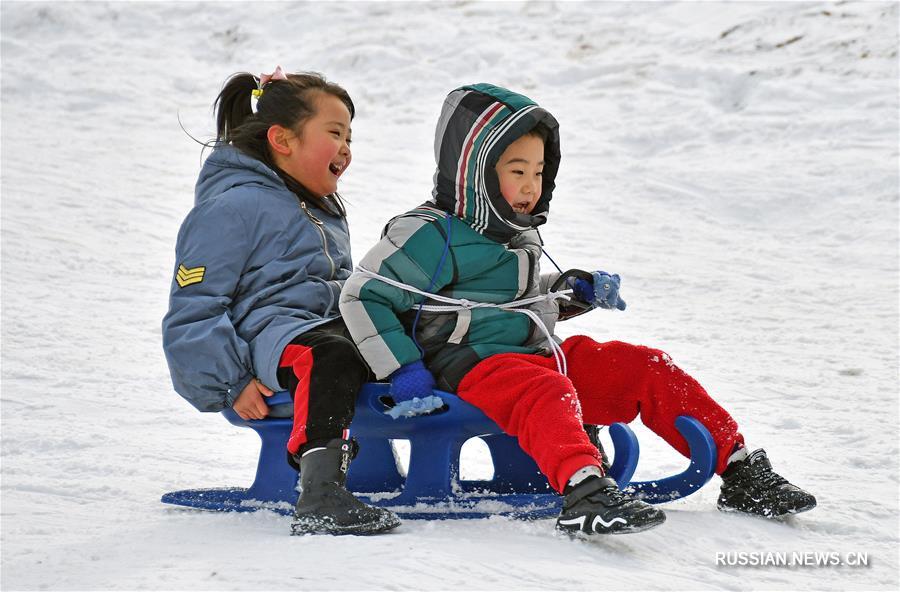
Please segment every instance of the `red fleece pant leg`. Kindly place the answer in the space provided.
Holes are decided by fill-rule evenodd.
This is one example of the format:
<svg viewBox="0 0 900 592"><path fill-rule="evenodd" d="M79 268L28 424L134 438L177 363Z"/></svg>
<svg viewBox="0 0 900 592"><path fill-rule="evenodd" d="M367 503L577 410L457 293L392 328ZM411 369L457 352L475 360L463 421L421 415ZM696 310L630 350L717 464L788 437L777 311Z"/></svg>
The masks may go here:
<svg viewBox="0 0 900 592"><path fill-rule="evenodd" d="M572 384L567 378L556 371L554 359L534 355L500 354L485 359L466 375L458 389L458 396L479 408L506 433L517 438L520 446L537 464L555 490L562 492L569 478L579 469L588 465L600 466L599 454L584 432L579 402Z"/></svg>
<svg viewBox="0 0 900 592"><path fill-rule="evenodd" d="M309 411L309 391L310 379L313 367L313 349L307 346L290 344L285 348L279 363L279 367L291 367L298 380L298 384L294 392L294 410L292 431L288 441L287 450L294 455L307 440L306 434Z"/></svg>
<svg viewBox="0 0 900 592"><path fill-rule="evenodd" d="M667 354L660 350L617 341L598 343L585 336L576 336L566 340L562 346L566 355L569 378L577 389L582 406L585 423L603 425L619 422L629 423L640 413L642 422L685 456L689 456L689 447L675 427L675 419L680 415L688 415L697 419L710 431L718 450L717 474L723 472L735 443L743 443L743 438L734 419L712 399L699 383L675 365Z"/></svg>

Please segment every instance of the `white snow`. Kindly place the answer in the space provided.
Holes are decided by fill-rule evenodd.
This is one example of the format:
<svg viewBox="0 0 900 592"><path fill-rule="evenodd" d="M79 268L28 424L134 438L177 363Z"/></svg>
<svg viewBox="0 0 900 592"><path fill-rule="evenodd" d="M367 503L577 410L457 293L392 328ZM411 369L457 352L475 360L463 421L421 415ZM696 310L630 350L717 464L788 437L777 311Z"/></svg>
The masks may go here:
<svg viewBox="0 0 900 592"><path fill-rule="evenodd" d="M548 589L898 589L898 3L205 3L2 3L2 587L9 590L204 589ZM172 391L160 343L178 226L190 207L202 150L179 127L206 141L214 130L209 107L225 78L236 71L269 72L279 63L289 70L317 69L347 87L356 102L354 161L343 182L357 259L373 244L387 218L425 200L431 192L433 128L445 93L462 84L487 81L525 92L552 111L562 124L563 162L544 240L559 264L621 273L627 312L598 311L561 326L562 335L585 333L661 347L736 416L751 446L764 446L778 471L818 495L819 508L781 523L717 512L717 478L696 495L667 505L668 523L647 533L582 542L556 536L551 521L407 521L393 534L369 538L289 537L288 519L273 513L219 514L174 509L159 503L160 494L178 488L249 484L255 465L257 438L212 414L198 414ZM868 553L869 567L716 566L716 553ZM674 473L686 462L646 429L635 425L644 452L637 479ZM485 462L471 446L464 460L476 474Z"/></svg>

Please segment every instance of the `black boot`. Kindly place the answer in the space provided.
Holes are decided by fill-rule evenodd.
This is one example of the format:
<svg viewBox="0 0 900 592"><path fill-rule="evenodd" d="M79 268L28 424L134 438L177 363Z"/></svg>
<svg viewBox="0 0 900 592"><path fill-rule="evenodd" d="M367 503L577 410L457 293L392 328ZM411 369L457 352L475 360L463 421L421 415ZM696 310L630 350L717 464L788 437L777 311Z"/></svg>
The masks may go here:
<svg viewBox="0 0 900 592"><path fill-rule="evenodd" d="M299 457L301 493L297 502L291 527L293 535L316 534L326 534L341 535L345 534L364 535L379 533L399 526L400 522L397 516L388 510L369 506L354 497L345 487L347 471L351 460L355 457L356 445L355 441L332 439L322 447L312 448Z"/></svg>
<svg viewBox="0 0 900 592"><path fill-rule="evenodd" d="M601 456L601 466L604 474L608 474L611 464L608 457L603 448L600 438L600 433L605 426L589 424L582 424L585 430L591 443L597 448Z"/></svg>
<svg viewBox="0 0 900 592"><path fill-rule="evenodd" d="M665 520L665 515L661 510L622 492L613 478L592 476L571 488L567 487L562 511L557 520L557 529L572 533L579 532L590 534L614 534L640 532L662 524Z"/></svg>
<svg viewBox="0 0 900 592"><path fill-rule="evenodd" d="M816 500L814 496L795 486L773 471L764 449L760 449L751 453L743 460L730 463L721 476L723 481L717 507L723 511L734 511L769 517L775 517L807 511L816 507Z"/></svg>

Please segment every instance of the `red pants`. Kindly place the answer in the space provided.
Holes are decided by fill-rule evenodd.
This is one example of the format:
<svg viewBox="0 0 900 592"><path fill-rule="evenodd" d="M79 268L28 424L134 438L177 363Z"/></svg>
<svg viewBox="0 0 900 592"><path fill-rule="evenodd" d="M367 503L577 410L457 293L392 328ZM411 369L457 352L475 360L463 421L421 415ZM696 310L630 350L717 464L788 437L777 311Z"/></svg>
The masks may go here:
<svg viewBox="0 0 900 592"><path fill-rule="evenodd" d="M690 454L687 443L673 425L678 415L689 415L697 419L710 431L718 450L717 474L724 470L735 443L743 441L736 422L710 397L699 383L673 364L670 357L660 350L615 341L600 344L585 336L574 336L561 344L567 360L568 376L558 373L554 358L537 355L499 354L485 359L469 372L459 385L458 396L479 408L508 434L517 437L521 448L533 458L554 489L562 492L572 474L586 465L599 465L599 454L586 435L582 424L608 425L615 422L631 422L640 414L643 423L686 457Z"/></svg>

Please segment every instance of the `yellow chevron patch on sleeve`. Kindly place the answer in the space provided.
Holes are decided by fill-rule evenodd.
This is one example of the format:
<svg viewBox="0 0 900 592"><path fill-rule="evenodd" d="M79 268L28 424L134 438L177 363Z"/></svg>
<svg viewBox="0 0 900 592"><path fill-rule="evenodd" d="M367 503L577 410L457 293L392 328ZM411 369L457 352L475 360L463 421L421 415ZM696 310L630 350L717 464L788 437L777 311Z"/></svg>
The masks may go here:
<svg viewBox="0 0 900 592"><path fill-rule="evenodd" d="M180 264L176 274L176 281L181 288L194 284L199 283L203 281L206 268L205 266L190 268L185 267L184 264Z"/></svg>

